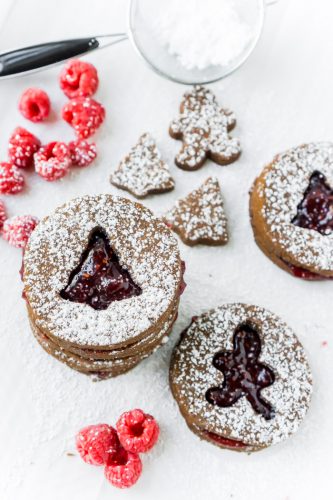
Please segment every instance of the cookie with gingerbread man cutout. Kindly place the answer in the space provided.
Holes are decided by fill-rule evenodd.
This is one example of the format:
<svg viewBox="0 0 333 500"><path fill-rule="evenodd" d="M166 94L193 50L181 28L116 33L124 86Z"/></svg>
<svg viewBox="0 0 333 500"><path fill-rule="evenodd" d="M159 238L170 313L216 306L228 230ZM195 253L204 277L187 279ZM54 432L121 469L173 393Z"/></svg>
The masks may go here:
<svg viewBox="0 0 333 500"><path fill-rule="evenodd" d="M209 177L201 186L190 193L184 198L177 201L172 209L167 212L163 218L167 225L178 234L184 243L190 246L198 244L214 245L225 245L228 241L228 235L227 220L224 209L224 205L221 190L217 178Z"/></svg>
<svg viewBox="0 0 333 500"><path fill-rule="evenodd" d="M236 303L224 305L194 318L190 326L182 333L181 338L173 353L170 368L170 383L173 395L188 426L199 437L222 448L249 452L261 450L286 439L296 432L307 412L310 402L312 390L312 375L304 349L293 331L277 316L261 307Z"/></svg>
<svg viewBox="0 0 333 500"><path fill-rule="evenodd" d="M174 188L175 183L170 173L168 165L162 160L160 151L158 149L154 140L150 134L146 133L139 138L138 143L134 146L126 157L121 161L119 165L111 175L110 182L117 187L129 192L139 199L143 198L150 194L155 194L167 192Z"/></svg>
<svg viewBox="0 0 333 500"><path fill-rule="evenodd" d="M237 160L241 152L239 140L230 136L230 131L236 126L236 121L234 113L227 109L221 108L214 94L207 88L200 86L194 86L190 91L185 93L180 108L180 114L178 118L172 121L169 130L170 136L183 142L182 148L175 158L175 162L178 167L185 170L197 170L202 166L207 158L209 158L216 163L222 165L227 165Z"/></svg>

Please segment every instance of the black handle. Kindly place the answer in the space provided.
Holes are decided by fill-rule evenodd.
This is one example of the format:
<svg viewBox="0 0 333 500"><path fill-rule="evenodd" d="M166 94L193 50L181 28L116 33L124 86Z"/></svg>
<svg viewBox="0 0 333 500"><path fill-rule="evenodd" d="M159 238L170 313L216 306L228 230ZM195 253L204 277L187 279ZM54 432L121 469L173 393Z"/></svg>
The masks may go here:
<svg viewBox="0 0 333 500"><path fill-rule="evenodd" d="M32 46L0 54L0 77L12 76L21 73L33 71L43 67L52 65L73 57L86 53L99 47L99 41L95 38L83 38L53 42Z"/></svg>

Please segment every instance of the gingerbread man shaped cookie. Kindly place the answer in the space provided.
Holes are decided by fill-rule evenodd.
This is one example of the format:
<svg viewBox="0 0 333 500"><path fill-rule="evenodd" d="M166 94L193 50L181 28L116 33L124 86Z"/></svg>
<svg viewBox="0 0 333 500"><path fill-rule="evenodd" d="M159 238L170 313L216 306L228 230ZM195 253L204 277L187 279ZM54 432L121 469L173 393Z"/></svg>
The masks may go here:
<svg viewBox="0 0 333 500"><path fill-rule="evenodd" d="M239 158L241 152L239 140L231 137L228 133L236 126L236 120L233 112L220 107L213 93L208 89L201 86L196 86L189 92L185 93L180 108L180 116L171 123L169 130L171 137L183 141L183 145L175 160L177 166L185 170L197 170L202 166L207 158L221 165L225 165L233 162Z"/></svg>

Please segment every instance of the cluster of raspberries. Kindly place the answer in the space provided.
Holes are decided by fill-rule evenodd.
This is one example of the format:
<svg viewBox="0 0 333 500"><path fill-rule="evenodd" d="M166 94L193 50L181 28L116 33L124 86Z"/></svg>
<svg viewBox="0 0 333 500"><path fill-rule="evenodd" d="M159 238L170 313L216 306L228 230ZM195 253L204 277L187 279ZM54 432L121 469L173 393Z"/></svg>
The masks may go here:
<svg viewBox="0 0 333 500"><path fill-rule="evenodd" d="M25 180L21 170L33 167L37 174L48 181L54 181L63 177L68 173L71 166L86 167L98 156L95 143L86 140L96 132L105 119L105 111L103 106L91 97L96 91L99 81L96 69L92 64L78 60L70 60L63 69L60 75L60 87L70 100L62 108L62 117L75 131L76 139L68 143L55 141L42 145L38 138L23 127L17 127L10 136L8 150L8 161L0 163L0 194L10 195L20 193L24 188ZM41 122L49 116L51 109L50 99L44 90L29 87L22 95L19 104L19 110L25 118L33 122ZM0 227L3 237L16 246L23 248L32 229L36 224L35 219L29 215L4 221L5 211L3 204L0 199Z"/></svg>
<svg viewBox="0 0 333 500"><path fill-rule="evenodd" d="M104 466L104 473L107 480L113 485L119 488L127 488L135 484L141 475L142 469L142 463L139 454L147 452L154 446L158 439L159 433L159 427L155 419L151 415L145 414L141 409L135 409L122 414L116 424L116 429L107 424L91 425L82 429L78 434L76 438L76 447L82 459L89 464L99 466Z"/></svg>

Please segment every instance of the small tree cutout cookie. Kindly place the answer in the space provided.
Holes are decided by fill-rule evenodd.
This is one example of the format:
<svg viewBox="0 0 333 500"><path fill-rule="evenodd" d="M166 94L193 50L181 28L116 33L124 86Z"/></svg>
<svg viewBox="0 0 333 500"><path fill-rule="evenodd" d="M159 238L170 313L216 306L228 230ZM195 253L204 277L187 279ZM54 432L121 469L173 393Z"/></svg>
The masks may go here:
<svg viewBox="0 0 333 500"><path fill-rule="evenodd" d="M167 225L178 234L184 243L190 246L198 244L215 245L225 245L228 241L227 219L224 210L224 206L221 192L219 184L216 178L209 177L199 188L193 191L183 199L178 200L172 209L165 214L163 218Z"/></svg>
<svg viewBox="0 0 333 500"><path fill-rule="evenodd" d="M143 198L150 194L155 194L169 191L174 188L175 183L170 174L168 166L163 160L154 140L149 133L145 133L139 139L138 143L133 147L129 153L120 163L116 170L111 174L110 181L113 185L129 192L138 198Z"/></svg>
<svg viewBox="0 0 333 500"><path fill-rule="evenodd" d="M183 145L175 160L177 166L185 170L197 170L202 166L208 157L217 164L224 165L231 163L238 159L241 153L239 140L234 138L230 137L229 132L236 126L236 121L234 113L229 110L221 108L218 103L214 94L208 89L201 86L194 86L191 91L185 93L180 108L180 116L171 123L169 130L171 137L183 141Z"/></svg>

